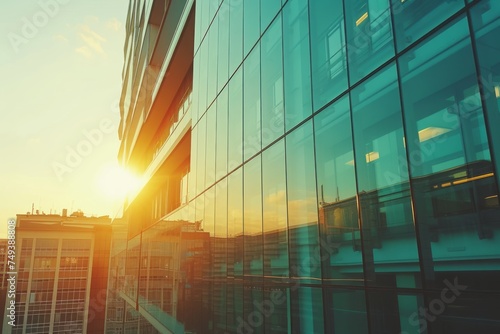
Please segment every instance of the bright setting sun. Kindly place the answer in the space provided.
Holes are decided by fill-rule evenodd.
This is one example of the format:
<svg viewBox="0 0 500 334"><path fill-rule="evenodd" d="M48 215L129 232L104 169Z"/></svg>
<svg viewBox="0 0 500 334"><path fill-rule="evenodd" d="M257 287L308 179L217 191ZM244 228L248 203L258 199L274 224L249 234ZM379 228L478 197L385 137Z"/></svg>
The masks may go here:
<svg viewBox="0 0 500 334"><path fill-rule="evenodd" d="M126 170L117 165L112 164L102 167L96 178L96 186L100 193L110 198L123 200L130 192L137 190L141 183L139 178Z"/></svg>

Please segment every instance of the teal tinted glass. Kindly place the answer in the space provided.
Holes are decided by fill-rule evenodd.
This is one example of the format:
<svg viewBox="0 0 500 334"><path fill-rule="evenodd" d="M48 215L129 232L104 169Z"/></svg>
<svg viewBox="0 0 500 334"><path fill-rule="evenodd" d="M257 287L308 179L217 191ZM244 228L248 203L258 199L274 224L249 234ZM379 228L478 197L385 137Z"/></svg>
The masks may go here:
<svg viewBox="0 0 500 334"><path fill-rule="evenodd" d="M500 50L496 47L498 43L497 38L500 33L500 2L488 0L481 2L472 9L471 14L474 32L480 71L479 84L482 89L482 93L483 105L486 109L490 139L490 148L495 159L497 183L500 183L500 131L497 130L497 125L500 124Z"/></svg>
<svg viewBox="0 0 500 334"><path fill-rule="evenodd" d="M292 303L291 307L292 321L292 327L295 328L298 333L324 333L323 302L322 289L309 287L301 287L291 291L291 297Z"/></svg>
<svg viewBox="0 0 500 334"><path fill-rule="evenodd" d="M326 108L314 118L318 201L321 242L323 279L331 279L337 284L362 284L363 278L363 266L361 252L361 238L359 228L356 195L356 188L349 97L345 96L335 103Z"/></svg>
<svg viewBox="0 0 500 334"><path fill-rule="evenodd" d="M244 126L243 147L244 160L247 160L261 150L261 116L260 83L260 48L258 44L251 52L243 64L244 76L244 85L243 83L244 96L243 94L244 102L243 112L244 116L243 122Z"/></svg>
<svg viewBox="0 0 500 334"><path fill-rule="evenodd" d="M443 0L423 1L411 1L392 0L392 9L394 20L396 42L398 51L403 49L416 41L436 26L444 21L459 10L464 7L464 0L452 1Z"/></svg>
<svg viewBox="0 0 500 334"><path fill-rule="evenodd" d="M324 289L325 311L327 315L325 323L325 333L340 334L345 333L368 334L368 320L366 306L366 300L365 291L342 289Z"/></svg>
<svg viewBox="0 0 500 334"><path fill-rule="evenodd" d="M313 103L315 111L322 107L342 92L346 90L348 85L347 78L347 68L344 15L342 0L329 1L325 0L310 1L310 22L311 56L313 87Z"/></svg>
<svg viewBox="0 0 500 334"><path fill-rule="evenodd" d="M257 41L260 35L260 0L243 0L243 14L244 34L243 38L244 52L244 57L248 54Z"/></svg>
<svg viewBox="0 0 500 334"><path fill-rule="evenodd" d="M321 277L320 257L318 245L318 231L317 200L315 182L314 151L312 128L312 122L308 121L286 137L286 153L287 189L290 258L291 276L302 277L306 280Z"/></svg>
<svg viewBox="0 0 500 334"><path fill-rule="evenodd" d="M207 123L206 144L206 151L205 174L205 188L207 188L215 182L215 173L216 151L216 122L217 118L216 109L216 103L213 103L208 110L206 114Z"/></svg>
<svg viewBox="0 0 500 334"><path fill-rule="evenodd" d="M263 196L262 200L263 212L264 252L264 276L270 276L281 277L288 272L289 263L288 258L287 211L285 161L285 154L284 139L265 150L262 154L262 178Z"/></svg>
<svg viewBox="0 0 500 334"><path fill-rule="evenodd" d="M395 66L392 64L354 89L351 94L352 102L356 168L360 203L364 260L369 271L364 271L368 284L406 287L420 287L420 270L411 205L401 107ZM394 267L388 272L384 269L388 263L392 263Z"/></svg>
<svg viewBox="0 0 500 334"><path fill-rule="evenodd" d="M262 121L262 146L265 147L284 133L284 113L283 80L282 38L282 27L281 16L278 16L262 37L261 42L261 77Z"/></svg>
<svg viewBox="0 0 500 334"><path fill-rule="evenodd" d="M230 26L229 35L229 76L231 76L240 64L243 58L243 1L233 1L225 0L228 4L229 10L229 28Z"/></svg>
<svg viewBox="0 0 500 334"><path fill-rule="evenodd" d="M282 286L272 286L264 290L264 296L265 300L271 302L274 307L274 312L270 312L269 316L265 319L265 329L266 333L286 334L290 333L290 307L290 289ZM271 308L270 304L266 302L265 307Z"/></svg>
<svg viewBox="0 0 500 334"><path fill-rule="evenodd" d="M204 114L207 108L207 93L208 67L207 69L208 61L208 39L204 39L202 43L198 52L199 60L199 66L200 64L199 71L200 71L199 76L198 86L199 90L198 99L198 120Z"/></svg>
<svg viewBox="0 0 500 334"><path fill-rule="evenodd" d="M430 305L424 304L424 299L421 294L411 293L400 293L395 290L375 291L367 290L367 306L369 318L369 324L370 332L380 333L384 332L393 333L429 333L427 330L429 321L437 319L433 313L431 318L429 313L423 313L424 307L429 307ZM437 310L433 303L432 309Z"/></svg>
<svg viewBox="0 0 500 334"><path fill-rule="evenodd" d="M243 213L244 219L244 272L245 276L260 276L263 274L262 221L262 196L261 173L261 156L258 155L243 166L244 176L244 185L243 189L244 209Z"/></svg>
<svg viewBox="0 0 500 334"><path fill-rule="evenodd" d="M228 171L231 171L242 163L243 138L243 97L242 74L242 69L241 66L231 79L229 83L228 96L229 100L228 105L229 109L228 120Z"/></svg>
<svg viewBox="0 0 500 334"><path fill-rule="evenodd" d="M217 81L218 51L218 37L219 33L218 26L218 21L216 18L212 23L209 31L207 36L209 45L208 44L209 52L207 79L207 104L210 105L216 97L217 89Z"/></svg>
<svg viewBox="0 0 500 334"><path fill-rule="evenodd" d="M217 68L217 92L220 92L223 86L227 83L228 79L229 63L229 17L226 5L223 4L221 8L221 12L217 15L219 31L218 32L218 46L217 57L218 61Z"/></svg>
<svg viewBox="0 0 500 334"><path fill-rule="evenodd" d="M287 131L292 128L311 114L312 107L311 102L310 48L309 43L308 8L307 0L289 0L283 9L283 36L284 68L285 111L285 126Z"/></svg>
<svg viewBox="0 0 500 334"><path fill-rule="evenodd" d="M392 31L390 5L389 0L352 0L348 1L344 1L346 10L345 14L347 37L347 46L348 52L350 81L351 85L355 83L381 65L394 55L394 47Z"/></svg>
<svg viewBox="0 0 500 334"><path fill-rule="evenodd" d="M264 32L265 30L279 11L281 7L281 1L279 0L261 0L260 9L260 17L261 31Z"/></svg>
<svg viewBox="0 0 500 334"><path fill-rule="evenodd" d="M485 260L500 257L500 250L493 246L494 231L498 229L498 217L500 213L498 203L498 191L489 149L482 104L469 34L469 26L466 18L461 18L448 25L423 44L416 47L400 58L403 97L405 112L409 164L413 181L417 219L421 236L421 247L423 251L427 278L430 284L443 285L443 280L457 278L465 284L481 289L499 288L481 282L491 280L499 276L487 268L498 267L499 261ZM465 257L475 261L465 261Z"/></svg>
<svg viewBox="0 0 500 334"><path fill-rule="evenodd" d="M206 118L207 120L206 113L199 121L196 127L197 129L197 156L196 160L197 164L196 175L196 193L199 194L205 189L205 178L206 148Z"/></svg>
<svg viewBox="0 0 500 334"><path fill-rule="evenodd" d="M228 145L228 91L227 85L219 95L217 99L216 130L216 163L215 176L217 180L226 175L227 171Z"/></svg>

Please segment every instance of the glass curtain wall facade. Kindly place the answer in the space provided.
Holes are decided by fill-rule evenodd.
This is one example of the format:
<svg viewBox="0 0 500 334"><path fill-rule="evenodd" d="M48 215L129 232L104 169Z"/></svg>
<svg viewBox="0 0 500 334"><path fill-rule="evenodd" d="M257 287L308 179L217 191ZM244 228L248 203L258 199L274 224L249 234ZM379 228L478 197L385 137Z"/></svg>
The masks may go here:
<svg viewBox="0 0 500 334"><path fill-rule="evenodd" d="M499 1L301 0L196 1L195 48L193 79L192 143L189 194L196 218L210 235L211 270L205 276L208 319L202 333L500 333L500 314L496 311L500 298L500 212L498 194L500 155L499 121L500 91L500 5Z"/></svg>
<svg viewBox="0 0 500 334"><path fill-rule="evenodd" d="M122 158L141 167L150 178L141 192L126 205L124 217L129 231L114 244L112 260L112 313L108 304L108 330L112 332L226 334L235 333L417 333L436 334L500 333L500 208L499 204L500 142L500 51L500 1L490 0L215 0L191 1L146 1L151 21L157 4L169 4L157 27L173 27L194 39L193 55L173 53L171 63L183 65L186 58L193 62L183 75L163 70L168 56L154 80L164 80L170 88L145 97L145 105L123 106ZM161 106L170 95L189 96L184 119L189 129L178 136L172 130L154 151L153 161L165 161L155 174L147 174L150 152L156 139L146 137L149 131L163 136L169 129L148 120L154 113L167 115L177 106ZM195 17L184 26L168 21L174 7L184 3ZM133 21L143 17L143 1L134 1L129 13L128 42L135 36ZM137 75L128 64L122 98L129 95L127 83ZM169 38L151 42L152 59ZM144 111L144 123L130 121ZM133 45L125 51L139 53Z"/></svg>

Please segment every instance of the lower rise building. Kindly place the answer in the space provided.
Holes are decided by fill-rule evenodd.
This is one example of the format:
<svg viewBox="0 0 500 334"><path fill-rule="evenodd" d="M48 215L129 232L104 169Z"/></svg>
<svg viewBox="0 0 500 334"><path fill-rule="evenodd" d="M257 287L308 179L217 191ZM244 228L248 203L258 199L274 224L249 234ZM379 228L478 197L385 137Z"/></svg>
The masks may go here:
<svg viewBox="0 0 500 334"><path fill-rule="evenodd" d="M111 236L110 217L85 217L80 212L69 216L34 214L18 214L16 222L16 292L15 297L16 313L15 326L11 326L4 321L2 333L24 334L31 333L49 334L64 333L104 333L104 328L108 275L108 267Z"/></svg>

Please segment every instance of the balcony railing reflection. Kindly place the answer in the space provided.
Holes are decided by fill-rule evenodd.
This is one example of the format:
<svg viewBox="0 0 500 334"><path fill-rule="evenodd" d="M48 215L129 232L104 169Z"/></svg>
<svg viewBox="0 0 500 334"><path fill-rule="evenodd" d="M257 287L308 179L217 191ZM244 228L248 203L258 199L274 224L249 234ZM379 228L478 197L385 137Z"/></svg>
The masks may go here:
<svg viewBox="0 0 500 334"><path fill-rule="evenodd" d="M500 208L492 163L488 161L478 161L473 163L457 167L438 173L413 179L413 184L418 223L422 229L430 229L430 242L439 242L439 236L465 230L476 233L478 239L492 239L494 234L493 227L500 223ZM332 242L337 243L338 248L349 246L355 252L361 251L361 241L360 224L362 228L366 247L373 249L382 249L386 240L403 240L414 237L415 231L412 214L409 182L398 185L359 194L359 204L361 211L361 224L358 223L358 209L355 197L331 203L320 203L320 225L323 234L329 237Z"/></svg>

